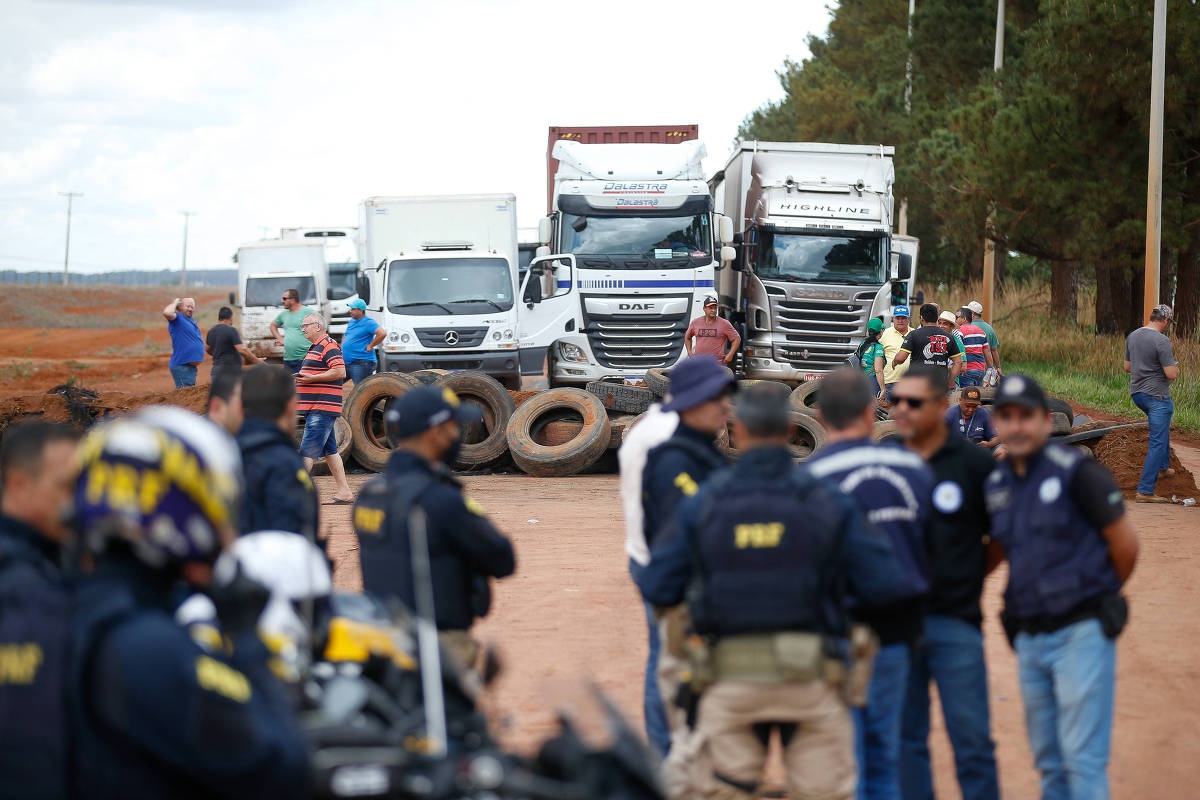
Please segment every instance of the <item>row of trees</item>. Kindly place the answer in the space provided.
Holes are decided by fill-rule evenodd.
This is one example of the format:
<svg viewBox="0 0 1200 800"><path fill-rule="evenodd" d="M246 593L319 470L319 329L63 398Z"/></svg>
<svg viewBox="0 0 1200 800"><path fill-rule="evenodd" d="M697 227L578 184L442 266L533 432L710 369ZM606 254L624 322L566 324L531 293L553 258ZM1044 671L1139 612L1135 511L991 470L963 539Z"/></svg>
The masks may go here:
<svg viewBox="0 0 1200 800"><path fill-rule="evenodd" d="M922 270L937 281L980 277L985 232L1006 249L1049 263L1053 312L1075 323L1081 286L1093 286L1097 330L1121 333L1141 325L1153 3L1148 0L1007 0L1004 69L993 72L996 0L917 0L910 40L907 0L842 0L836 8L826 37L809 39L810 59L785 63L780 75L787 96L748 115L739 132L746 139L896 144L897 196L909 198L909 232L922 239ZM1169 0L1163 190L1162 299L1175 304L1179 335L1195 336L1200 298L1200 10L1192 0ZM911 99L906 108L906 65L912 57Z"/></svg>

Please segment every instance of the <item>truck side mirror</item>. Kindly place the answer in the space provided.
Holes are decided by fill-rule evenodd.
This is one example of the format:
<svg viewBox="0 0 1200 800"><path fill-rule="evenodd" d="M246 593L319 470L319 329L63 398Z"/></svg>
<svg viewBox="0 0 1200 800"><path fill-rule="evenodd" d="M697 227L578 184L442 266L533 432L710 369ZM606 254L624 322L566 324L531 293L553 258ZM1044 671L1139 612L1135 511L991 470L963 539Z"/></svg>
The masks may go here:
<svg viewBox="0 0 1200 800"><path fill-rule="evenodd" d="M327 288L326 293L326 299L331 301L335 299L333 295L334 295L334 290L331 288Z"/></svg>
<svg viewBox="0 0 1200 800"><path fill-rule="evenodd" d="M361 274L356 277L356 291L360 299L369 304L370 302L371 288L369 279L365 275Z"/></svg>
<svg viewBox="0 0 1200 800"><path fill-rule="evenodd" d="M910 280L912 272L912 255L905 253L899 253L891 252L894 279L899 280Z"/></svg>
<svg viewBox="0 0 1200 800"><path fill-rule="evenodd" d="M729 264L735 261L737 257L737 252L735 248L729 245L722 245L720 253L720 260L723 266Z"/></svg>
<svg viewBox="0 0 1200 800"><path fill-rule="evenodd" d="M230 306L237 306L236 300L236 296L235 292L231 292L228 294L228 298Z"/></svg>
<svg viewBox="0 0 1200 800"><path fill-rule="evenodd" d="M733 228L733 222L731 218L724 215L720 215L718 225L718 235L719 241L723 244L728 244L732 242L734 237Z"/></svg>
<svg viewBox="0 0 1200 800"><path fill-rule="evenodd" d="M549 217L545 217L539 220L538 229L538 241L542 244L549 244L552 237L552 221Z"/></svg>
<svg viewBox="0 0 1200 800"><path fill-rule="evenodd" d="M542 301L541 281L540 277L542 270L539 269L530 271L530 278L526 284L522 299L529 308Z"/></svg>

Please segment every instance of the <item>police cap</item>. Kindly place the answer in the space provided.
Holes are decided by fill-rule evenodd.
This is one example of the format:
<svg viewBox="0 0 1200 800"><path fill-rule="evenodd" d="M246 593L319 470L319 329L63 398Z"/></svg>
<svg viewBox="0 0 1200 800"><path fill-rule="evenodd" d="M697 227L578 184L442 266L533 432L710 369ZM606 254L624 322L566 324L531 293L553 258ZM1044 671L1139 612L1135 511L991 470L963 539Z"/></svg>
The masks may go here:
<svg viewBox="0 0 1200 800"><path fill-rule="evenodd" d="M420 434L425 431L451 420L456 420L463 425L481 421L482 414L475 404L463 404L453 390L447 387L428 385L423 385L410 389L390 402L385 412L384 419L388 439L394 443Z"/></svg>

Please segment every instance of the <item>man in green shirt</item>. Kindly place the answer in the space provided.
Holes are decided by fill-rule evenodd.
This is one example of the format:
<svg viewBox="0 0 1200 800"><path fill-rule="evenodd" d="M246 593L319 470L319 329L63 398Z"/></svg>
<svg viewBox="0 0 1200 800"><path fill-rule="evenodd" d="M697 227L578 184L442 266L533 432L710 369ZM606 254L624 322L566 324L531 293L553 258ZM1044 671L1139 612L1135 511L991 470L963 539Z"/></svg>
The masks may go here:
<svg viewBox="0 0 1200 800"><path fill-rule="evenodd" d="M270 324L270 331L276 341L284 346L283 364L294 374L298 373L311 344L305 336L301 327L306 316L318 312L300 303L297 289L292 288L284 291L282 298L284 309Z"/></svg>

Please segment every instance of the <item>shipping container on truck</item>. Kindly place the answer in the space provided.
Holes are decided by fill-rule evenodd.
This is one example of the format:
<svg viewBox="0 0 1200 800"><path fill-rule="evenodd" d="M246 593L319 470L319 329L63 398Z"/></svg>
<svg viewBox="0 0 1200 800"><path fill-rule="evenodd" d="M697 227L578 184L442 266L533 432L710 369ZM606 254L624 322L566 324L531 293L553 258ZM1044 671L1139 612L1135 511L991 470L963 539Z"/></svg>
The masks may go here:
<svg viewBox="0 0 1200 800"><path fill-rule="evenodd" d="M698 125L609 126L553 126L549 128L547 151L547 214L554 210L553 201L554 185L559 163L553 154L555 143L560 140L574 141L586 144L622 144L631 143L674 144L699 138Z"/></svg>

